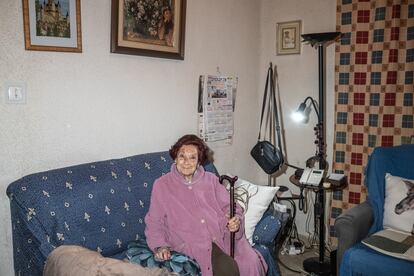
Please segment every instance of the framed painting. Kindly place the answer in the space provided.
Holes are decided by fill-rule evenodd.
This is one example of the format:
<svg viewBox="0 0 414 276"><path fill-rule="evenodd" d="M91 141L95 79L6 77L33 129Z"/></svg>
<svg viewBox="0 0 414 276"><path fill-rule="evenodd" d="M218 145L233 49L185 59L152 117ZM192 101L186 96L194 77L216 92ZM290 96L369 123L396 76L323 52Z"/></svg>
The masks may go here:
<svg viewBox="0 0 414 276"><path fill-rule="evenodd" d="M82 52L81 29L81 23L80 0L23 0L23 20L24 26L25 50L53 51L70 52Z"/></svg>
<svg viewBox="0 0 414 276"><path fill-rule="evenodd" d="M300 42L301 34L301 22L299 19L298 21L294 21L277 23L277 41L276 45L277 51L277 55L300 54L301 46L301 40Z"/></svg>
<svg viewBox="0 0 414 276"><path fill-rule="evenodd" d="M135 55L184 60L185 29L186 9L186 0L112 0L111 17L111 52L115 53Z"/></svg>

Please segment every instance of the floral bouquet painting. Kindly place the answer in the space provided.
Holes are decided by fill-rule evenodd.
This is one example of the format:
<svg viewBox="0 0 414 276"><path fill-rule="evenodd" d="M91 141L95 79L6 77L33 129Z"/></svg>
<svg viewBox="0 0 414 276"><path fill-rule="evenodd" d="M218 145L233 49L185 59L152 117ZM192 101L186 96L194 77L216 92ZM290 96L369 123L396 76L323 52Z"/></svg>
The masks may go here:
<svg viewBox="0 0 414 276"><path fill-rule="evenodd" d="M174 40L174 16L175 0L124 0L124 22L123 35L125 40L142 42L160 45L173 46Z"/></svg>
<svg viewBox="0 0 414 276"><path fill-rule="evenodd" d="M175 59L184 59L186 0L112 0L111 17L111 52L115 53Z"/></svg>

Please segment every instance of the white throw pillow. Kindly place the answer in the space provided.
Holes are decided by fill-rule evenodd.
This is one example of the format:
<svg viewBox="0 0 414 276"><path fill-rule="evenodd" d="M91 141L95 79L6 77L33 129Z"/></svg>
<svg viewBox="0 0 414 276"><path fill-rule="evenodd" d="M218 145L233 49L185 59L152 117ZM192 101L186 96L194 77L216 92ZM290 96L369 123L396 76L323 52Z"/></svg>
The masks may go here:
<svg viewBox="0 0 414 276"><path fill-rule="evenodd" d="M243 207L245 212L244 216L245 224L245 234L250 244L254 244L252 238L257 224L260 220L272 201L279 187L273 187L269 186L257 185L245 180L239 178L235 184L235 195L237 202Z"/></svg>
<svg viewBox="0 0 414 276"><path fill-rule="evenodd" d="M414 222L414 209L407 210L400 214L395 213L395 207L403 198L407 197L408 188L404 181L404 180L409 181L414 183L414 180L405 179L397 176L392 176L391 174L387 173L385 177L385 192L384 215L383 224L384 228L391 228L410 233L412 230Z"/></svg>

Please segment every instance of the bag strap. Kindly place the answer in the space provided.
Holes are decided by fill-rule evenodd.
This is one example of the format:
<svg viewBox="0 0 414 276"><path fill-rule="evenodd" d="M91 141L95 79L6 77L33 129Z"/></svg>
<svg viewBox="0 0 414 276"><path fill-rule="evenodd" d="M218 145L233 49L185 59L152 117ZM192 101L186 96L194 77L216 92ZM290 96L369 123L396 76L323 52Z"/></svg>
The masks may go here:
<svg viewBox="0 0 414 276"><path fill-rule="evenodd" d="M268 92L268 88L270 85L269 100L269 109L273 104L274 122L275 122L277 138L278 142L278 146L283 157L283 150L281 136L281 131L278 111L276 97L275 80L278 88L278 81L277 68L274 73L272 63L270 63L267 74L265 87L264 90L264 94L261 114L260 125L259 130L258 141L260 141L263 120L266 104Z"/></svg>
<svg viewBox="0 0 414 276"><path fill-rule="evenodd" d="M266 104L267 96L267 92L269 84L269 78L272 78L272 65L271 63L267 73L266 82L264 90L263 102L262 107L260 123L258 138L258 140L259 142L261 137L261 133L263 118Z"/></svg>
<svg viewBox="0 0 414 276"><path fill-rule="evenodd" d="M270 82L271 92L270 91L271 95L273 101L275 122L277 135L278 145L279 148L282 155L283 157L283 151L281 139L281 132L279 120L277 104L276 98L275 83L274 84L275 80L278 88L278 82L277 67L276 69L273 76L273 71L272 69L272 74Z"/></svg>

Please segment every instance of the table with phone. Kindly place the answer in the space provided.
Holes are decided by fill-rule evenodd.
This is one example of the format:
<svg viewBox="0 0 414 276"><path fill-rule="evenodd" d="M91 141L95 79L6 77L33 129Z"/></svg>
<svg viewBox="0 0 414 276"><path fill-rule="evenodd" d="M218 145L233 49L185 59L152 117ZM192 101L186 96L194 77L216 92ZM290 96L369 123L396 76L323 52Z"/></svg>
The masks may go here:
<svg viewBox="0 0 414 276"><path fill-rule="evenodd" d="M316 192L317 190L322 189L326 191L334 191L341 190L345 188L347 184L347 177L343 175L343 178L338 177L337 175L333 174L332 178L326 177L324 178L322 172L322 176L319 180L321 174L318 172L313 172L308 179L307 183L304 183L304 179L307 176L303 177L304 173L305 175L306 169L301 177L294 175L290 175L289 181L296 186L300 188L308 189L312 190ZM320 186L319 183L323 180L322 184ZM313 169L313 171L321 171L317 170Z"/></svg>
<svg viewBox="0 0 414 276"><path fill-rule="evenodd" d="M326 191L336 191L345 188L347 184L347 180L346 176L338 174L332 174L327 177L325 177L323 170L306 168L300 177L295 174L289 177L290 182L299 187L301 191L300 195L301 197L300 203L303 199L303 190L306 189L315 192L314 215L315 228L318 220L319 224L319 253L322 257L306 259L303 264L305 270L321 271L320 275L329 275L331 271L336 271L336 265L335 258L325 259L324 255L325 245L324 229L325 217L325 208L324 195ZM320 259L324 260L322 263Z"/></svg>

